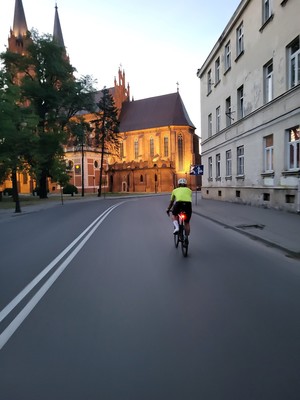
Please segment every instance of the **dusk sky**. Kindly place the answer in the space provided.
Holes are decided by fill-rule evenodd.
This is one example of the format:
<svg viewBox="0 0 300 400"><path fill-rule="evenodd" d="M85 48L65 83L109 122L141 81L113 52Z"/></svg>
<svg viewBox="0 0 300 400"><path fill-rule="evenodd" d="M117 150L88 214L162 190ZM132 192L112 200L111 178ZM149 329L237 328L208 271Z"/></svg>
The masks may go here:
<svg viewBox="0 0 300 400"><path fill-rule="evenodd" d="M197 128L196 132L200 137L200 82L196 75L197 69L200 68L239 4L241 0L216 0L212 1L202 0L154 0L147 2L139 0L129 0L125 1L115 0L104 1L98 0L56 0L66 48L72 65L77 69L79 75L92 75L97 81L97 88L112 87L120 65L125 70L126 82L130 84L131 95L136 100L176 92L178 81L180 94L192 121ZM28 29L35 28L40 33L53 33L55 0L23 0L24 8ZM0 51L4 51L13 21L15 0L2 0L0 4Z"/></svg>

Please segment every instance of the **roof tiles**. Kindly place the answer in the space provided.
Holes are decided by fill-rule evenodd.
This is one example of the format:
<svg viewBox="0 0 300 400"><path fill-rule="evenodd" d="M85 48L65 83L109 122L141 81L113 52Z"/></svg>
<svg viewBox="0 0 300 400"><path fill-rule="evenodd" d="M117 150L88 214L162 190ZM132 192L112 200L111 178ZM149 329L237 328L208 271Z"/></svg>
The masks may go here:
<svg viewBox="0 0 300 400"><path fill-rule="evenodd" d="M120 131L123 132L146 129L155 128L164 126L177 125L189 126L195 128L188 115L179 93L175 93L154 97L136 101L124 102L122 106L122 110L120 116Z"/></svg>

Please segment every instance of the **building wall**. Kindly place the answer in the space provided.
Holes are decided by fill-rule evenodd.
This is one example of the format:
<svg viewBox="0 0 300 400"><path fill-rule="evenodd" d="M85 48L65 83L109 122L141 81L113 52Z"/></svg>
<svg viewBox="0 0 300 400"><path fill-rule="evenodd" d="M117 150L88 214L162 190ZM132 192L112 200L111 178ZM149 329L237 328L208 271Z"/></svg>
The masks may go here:
<svg viewBox="0 0 300 400"><path fill-rule="evenodd" d="M300 9L300 2L275 0L269 2L271 8L269 18L264 22L263 10L264 0L246 0L241 2L204 64L198 71L201 88L201 112L202 162L205 166L205 172L203 178L203 197L242 202L250 204L263 205L297 211L299 202L297 191L300 177L299 166L291 169L288 163L288 135L290 128L298 127L300 123L300 73L295 85L291 88L290 81L289 45L300 35L298 20ZM265 168L266 150L266 137L273 135L273 166L271 170ZM266 100L266 74L271 71L265 67L272 61L273 97ZM244 49L240 55L237 54L237 29L242 25ZM244 148L244 173L238 171L238 147ZM226 70L225 48L230 40L231 47L231 68ZM231 150L232 170L230 174L226 170L226 154ZM220 80L216 81L215 62L220 58ZM226 100L231 97L231 119L226 114ZM217 110L220 106L220 130L217 129ZM209 174L209 160L212 160L212 175ZM238 91L243 86L243 103ZM220 167L220 175L218 171L218 159ZM297 59L300 65L300 54ZM211 85L208 84L211 76Z"/></svg>
<svg viewBox="0 0 300 400"><path fill-rule="evenodd" d="M191 164L199 163L199 158L197 143L193 129L187 126L170 126L120 133L123 137L123 157L117 158L109 159L109 173L112 191L120 192L167 192L172 190L176 184L177 180L181 177L187 178L189 186L194 189L199 185L198 178L189 175ZM179 161L179 156L178 141L182 137L182 159ZM168 146L165 145L165 139L168 139ZM154 144L151 146L150 141Z"/></svg>

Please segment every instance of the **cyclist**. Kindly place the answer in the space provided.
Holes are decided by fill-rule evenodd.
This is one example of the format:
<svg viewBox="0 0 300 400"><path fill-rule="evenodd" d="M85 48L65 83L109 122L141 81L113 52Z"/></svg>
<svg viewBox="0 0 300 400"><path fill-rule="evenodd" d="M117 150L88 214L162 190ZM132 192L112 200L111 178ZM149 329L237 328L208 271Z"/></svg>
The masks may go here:
<svg viewBox="0 0 300 400"><path fill-rule="evenodd" d="M180 178L178 181L178 187L172 191L170 203L166 211L167 211L168 215L173 205L172 216L174 228L174 235L179 231L178 215L181 211L185 212L187 217L185 221L185 227L186 235L189 236L190 232L190 223L189 223L192 213L192 190L187 187L187 180L184 178Z"/></svg>

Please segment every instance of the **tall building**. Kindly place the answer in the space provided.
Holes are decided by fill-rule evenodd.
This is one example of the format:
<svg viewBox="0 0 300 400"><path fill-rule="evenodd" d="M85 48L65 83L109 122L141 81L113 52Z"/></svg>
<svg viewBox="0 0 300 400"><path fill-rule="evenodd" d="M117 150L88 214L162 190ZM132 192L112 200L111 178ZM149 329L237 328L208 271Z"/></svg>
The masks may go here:
<svg viewBox="0 0 300 400"><path fill-rule="evenodd" d="M231 201L295 211L300 211L300 31L298 20L300 12L300 2L289 0L242 0L202 66L196 74L200 78L201 94L201 112L202 162L205 166L202 189L202 197Z"/></svg>
<svg viewBox="0 0 300 400"><path fill-rule="evenodd" d="M179 92L136 101L130 99L130 88L125 79L125 72L119 68L118 77L114 81L114 86L109 90L114 99L115 105L119 111L120 127L120 154L105 155L104 165L105 175L103 180L106 190L117 192L152 192L171 191L179 177L187 177L190 186L194 188L199 185L199 177L189 175L191 165L200 164L199 145L199 139L195 132L195 128L188 115ZM65 153L66 161L70 168L71 183L77 186L80 191L83 185L86 192L97 192L100 178L101 152L99 148L91 148L85 145L76 148L71 144L65 147ZM9 40L9 50L15 52L25 52L30 38L27 31L27 25L22 0L15 0L15 6L14 23ZM64 47L64 41L57 6L56 4L54 20L53 38ZM19 174L19 189L21 193L31 192L33 188L33 181L25 174ZM55 182L49 182L49 192L55 192L61 189ZM92 121L95 115L84 114L86 121ZM95 103L99 102L101 91L95 93Z"/></svg>

